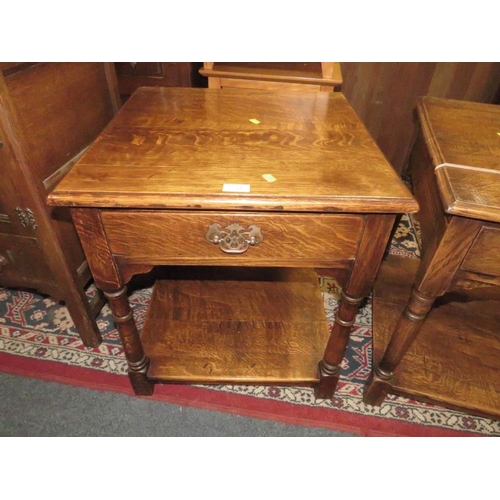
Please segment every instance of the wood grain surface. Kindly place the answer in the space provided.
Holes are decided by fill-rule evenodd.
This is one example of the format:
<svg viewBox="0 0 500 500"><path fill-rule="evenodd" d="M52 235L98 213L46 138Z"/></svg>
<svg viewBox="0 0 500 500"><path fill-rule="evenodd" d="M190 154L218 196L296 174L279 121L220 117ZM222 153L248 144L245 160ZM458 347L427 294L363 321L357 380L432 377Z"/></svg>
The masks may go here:
<svg viewBox="0 0 500 500"><path fill-rule="evenodd" d="M200 89L140 88L123 107L117 116L49 197L49 204L60 205L103 207L274 210L345 212L416 212L417 206L410 193L385 159L343 96L339 93L303 92L280 93L234 89ZM228 183L250 185L250 193L223 192L223 186ZM263 176L270 173L277 181L268 182Z"/></svg>
<svg viewBox="0 0 500 500"><path fill-rule="evenodd" d="M112 117L115 112L107 81L106 69L103 64L87 63L60 63L55 72L53 63L41 63L33 66L24 71L13 74L6 79L10 97L16 109L21 128L27 139L27 153L29 158L37 167L32 171L37 178L43 180L50 176L56 168L61 167L95 139Z"/></svg>
<svg viewBox="0 0 500 500"><path fill-rule="evenodd" d="M0 256L8 262L0 274L0 283L5 286L32 288L49 295L56 301L64 300L77 330L85 345L94 347L100 343L101 337L95 318L100 309L101 300L89 302L84 290L91 277L82 248L68 211L63 208L54 209L46 205L47 194L70 168L79 155L97 136L115 113L119 103L114 82L114 71L111 63L9 63L0 67L0 213ZM31 245L32 238L36 240L36 246ZM25 219L28 213L32 221Z"/></svg>
<svg viewBox="0 0 500 500"><path fill-rule="evenodd" d="M390 392L401 394L419 399L494 417L500 416L500 369L498 363L500 352L500 339L498 335L498 325L500 321L500 302L496 300L467 300L466 296L459 301L446 302L432 309L415 340L398 366L392 379ZM379 363L409 296L419 261L392 256L389 260L383 263L374 288L373 318L374 330L374 363Z"/></svg>
<svg viewBox="0 0 500 500"><path fill-rule="evenodd" d="M209 88L241 88L245 89L252 88L261 90L282 91L297 91L301 92L306 91L320 91L323 86L310 84L296 83L289 83L265 81L260 81L256 82L255 80L227 78L216 78L217 85L212 84L213 78L210 77ZM332 86L328 89L332 92Z"/></svg>
<svg viewBox="0 0 500 500"><path fill-rule="evenodd" d="M500 106L494 105L425 97L419 101L418 112L424 134L435 166L449 164L436 169L440 193L447 213L468 217L500 222Z"/></svg>
<svg viewBox="0 0 500 500"><path fill-rule="evenodd" d="M398 172L405 172L419 124L415 113L418 97L427 95L438 97L488 103L494 102L499 90L500 80L500 62L341 62L343 80L342 91L389 161Z"/></svg>
<svg viewBox="0 0 500 500"><path fill-rule="evenodd" d="M444 234L452 216L448 215L444 210L436 180L436 176L433 161L431 157L422 131L420 130L413 150L411 154L409 170L411 177L414 196L419 202L419 207L418 218L421 228L422 250L422 254L431 254L436 251Z"/></svg>
<svg viewBox="0 0 500 500"><path fill-rule="evenodd" d="M254 280L239 280L235 269L232 280L170 280L157 282L141 336L146 354L150 360L149 377L163 381L218 383L230 382L245 383L313 383L318 381L317 365L322 356L329 334L317 278L314 271L299 270L269 269L255 273Z"/></svg>
<svg viewBox="0 0 500 500"><path fill-rule="evenodd" d="M128 263L174 264L267 265L279 265L286 261L288 266L321 266L348 265L355 256L364 221L362 216L349 215L234 213L191 212L141 211L117 211L101 211L103 222L111 250L115 256L123 256ZM256 224L262 232L263 240L259 245L251 246L242 254L228 254L223 252L217 244L212 243L205 238L208 228L213 223L219 224L222 229L235 222L246 228Z"/></svg>
<svg viewBox="0 0 500 500"><path fill-rule="evenodd" d="M500 227L496 226L483 226L462 264L461 269L466 271L484 274L497 277L500 277Z"/></svg>
<svg viewBox="0 0 500 500"><path fill-rule="evenodd" d="M421 123L421 131L411 158L411 170L415 195L421 207L420 214L423 244L421 260L408 285L414 285L405 309L380 302L381 324L374 329L387 336L383 356L379 355L365 390L364 401L370 404L380 404L388 392L397 392L396 386L404 379L402 385L411 387L425 398L442 392L440 385L445 385L446 400L454 404L463 399L480 400L484 410L496 374L482 369L486 366L496 369L491 353L498 347L490 336L474 335L484 329L495 331L496 306L489 305L492 285L499 284L500 265L499 255L500 233L496 222L500 221L500 114L498 106L424 97L418 101L418 113ZM474 290L476 300L483 298L484 310L480 303L473 307L471 299L467 318L456 309L463 299L453 301L447 293L461 286L463 295ZM397 282L387 281L381 272L379 295L389 296L392 290L384 290L399 287ZM387 275L397 279L397 272L402 272L403 266L392 260L393 268L386 263ZM465 388L463 376L477 377L474 387ZM444 309L444 302L451 307L449 318L440 314ZM430 328L433 336L424 341L425 349L419 349ZM409 270L418 264L405 260ZM460 363L468 368L460 373ZM463 353L464 339L469 347ZM374 313L374 325L379 321Z"/></svg>
<svg viewBox="0 0 500 500"><path fill-rule="evenodd" d="M267 81L274 82L321 85L328 85L332 87L342 83L342 77L340 63L321 63L317 62L301 63L230 63L218 62L213 64L211 68L205 67L200 70L200 74L207 77L237 79ZM322 64L328 65L328 71L322 71Z"/></svg>
<svg viewBox="0 0 500 500"><path fill-rule="evenodd" d="M129 375L136 394L150 394L149 380L208 383L317 383L320 379L319 366L330 336L329 349L342 357L358 306L372 286L397 213L417 211L417 204L341 94L298 92L281 93L236 89L193 89L143 88L138 90L50 196L51 205L69 205L97 284L106 291L129 363ZM224 279L190 279L157 281L140 340L132 315L125 307L123 284L135 273L147 271L155 264L190 265L198 271L200 264L224 265L234 274ZM329 331L314 266L337 265L351 272L332 336ZM234 222L246 228L259 226L264 238L240 255L227 255L207 237L208 228L214 223L224 227ZM251 266L266 266L267 279L258 276L236 279ZM322 385L321 397L332 397L336 384L328 371L328 381ZM277 266L312 268L275 272ZM247 189L227 191L226 184L242 185ZM327 370L326 360L321 366L323 380Z"/></svg>

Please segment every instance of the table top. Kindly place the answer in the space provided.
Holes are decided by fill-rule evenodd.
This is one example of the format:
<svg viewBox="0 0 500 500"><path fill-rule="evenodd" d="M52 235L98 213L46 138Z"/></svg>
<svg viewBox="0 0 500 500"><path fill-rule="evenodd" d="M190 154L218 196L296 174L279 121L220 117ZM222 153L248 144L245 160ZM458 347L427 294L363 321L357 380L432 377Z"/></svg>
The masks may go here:
<svg viewBox="0 0 500 500"><path fill-rule="evenodd" d="M500 106L491 104L476 103L438 98L424 97L418 102L418 113L424 137L434 164L441 196L446 212L452 214L498 222L500 222Z"/></svg>
<svg viewBox="0 0 500 500"><path fill-rule="evenodd" d="M49 197L49 205L85 207L109 207L220 210L311 211L324 212L397 213L418 211L417 203L378 148L361 122L342 94L322 92L280 92L240 89L214 89L145 87L138 89Z"/></svg>

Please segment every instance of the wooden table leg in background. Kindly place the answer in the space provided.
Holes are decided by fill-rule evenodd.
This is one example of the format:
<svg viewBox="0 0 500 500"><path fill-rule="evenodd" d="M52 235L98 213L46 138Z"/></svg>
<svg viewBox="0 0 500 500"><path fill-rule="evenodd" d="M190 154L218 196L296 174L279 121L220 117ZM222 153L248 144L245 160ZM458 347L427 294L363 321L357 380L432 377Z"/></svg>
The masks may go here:
<svg viewBox="0 0 500 500"><path fill-rule="evenodd" d="M446 292L481 226L480 221L457 217L453 217L436 250L424 255L420 264L410 299L397 324L381 361L373 369L364 391L364 402L373 405L379 405L383 402L389 391L392 378L397 367L419 332L436 298L442 295Z"/></svg>
<svg viewBox="0 0 500 500"><path fill-rule="evenodd" d="M383 256L385 251L386 244L391 233L395 218L393 215L372 215L367 218L355 261L347 285L342 292L340 304L335 319L334 325L324 355L323 360L319 363L320 381L316 389L316 397L322 399L333 398L339 379L341 363L343 359L349 338L350 332L355 321L355 317L361 303L371 290Z"/></svg>

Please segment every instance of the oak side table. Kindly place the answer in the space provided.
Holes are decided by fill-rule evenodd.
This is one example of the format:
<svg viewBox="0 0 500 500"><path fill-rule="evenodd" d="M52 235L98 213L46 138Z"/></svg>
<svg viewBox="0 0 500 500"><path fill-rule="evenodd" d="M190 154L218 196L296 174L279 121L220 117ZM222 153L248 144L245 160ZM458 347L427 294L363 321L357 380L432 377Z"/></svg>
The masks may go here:
<svg viewBox="0 0 500 500"><path fill-rule="evenodd" d="M421 129L411 157L410 166L415 196L420 206L419 218L422 231L422 257L415 276L411 295L398 319L396 312L398 299L392 293L399 285L395 264L385 264L376 287L373 313L377 326L374 331L375 366L365 390L364 402L379 405L389 392L441 403L453 407L465 408L477 413L500 416L500 342L498 338L499 303L500 267L500 106L426 97L420 99L417 108ZM439 307L432 308L437 297L441 297ZM406 266L407 275L411 275L410 266ZM397 316L393 323L390 314Z"/></svg>
<svg viewBox="0 0 500 500"><path fill-rule="evenodd" d="M139 88L76 165L49 196L50 205L69 206L97 286L105 292L124 347L132 387L137 395L151 395L155 382L281 384L315 385L317 398L332 397L338 380L340 365L359 304L370 291L387 244L396 214L418 210L415 200L383 156L341 93L255 91L238 89ZM126 295L126 283L134 276L161 265L173 270L171 278L157 281L140 336ZM314 267L347 269L348 277L331 335L328 329Z"/></svg>

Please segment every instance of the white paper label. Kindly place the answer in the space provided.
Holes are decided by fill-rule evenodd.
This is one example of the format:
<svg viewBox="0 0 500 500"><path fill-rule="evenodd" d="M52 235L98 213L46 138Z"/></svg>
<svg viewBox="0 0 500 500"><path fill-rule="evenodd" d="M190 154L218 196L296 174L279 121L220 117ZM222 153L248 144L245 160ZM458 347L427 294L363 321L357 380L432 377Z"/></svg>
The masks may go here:
<svg viewBox="0 0 500 500"><path fill-rule="evenodd" d="M248 184L223 184L223 188L222 191L225 192L248 193L250 192L250 185Z"/></svg>

